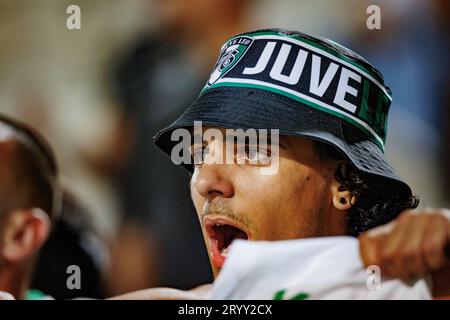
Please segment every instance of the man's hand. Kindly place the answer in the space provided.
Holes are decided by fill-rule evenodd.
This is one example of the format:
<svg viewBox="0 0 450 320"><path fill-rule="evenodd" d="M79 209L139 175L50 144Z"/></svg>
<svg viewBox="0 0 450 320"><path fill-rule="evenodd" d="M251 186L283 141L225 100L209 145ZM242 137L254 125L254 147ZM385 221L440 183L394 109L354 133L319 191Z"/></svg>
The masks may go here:
<svg viewBox="0 0 450 320"><path fill-rule="evenodd" d="M375 228L362 234L359 238L361 256L365 266L376 265L380 267L382 275L399 278L407 283L429 274L433 274L434 296L450 295L450 210L444 209L405 210L397 219L383 226Z"/></svg>

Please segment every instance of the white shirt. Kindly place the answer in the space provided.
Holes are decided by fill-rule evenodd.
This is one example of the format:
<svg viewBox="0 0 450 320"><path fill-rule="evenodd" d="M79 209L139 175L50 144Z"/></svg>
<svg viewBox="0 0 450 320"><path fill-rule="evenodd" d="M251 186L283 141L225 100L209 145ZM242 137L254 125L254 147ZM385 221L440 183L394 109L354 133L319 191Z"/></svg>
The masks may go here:
<svg viewBox="0 0 450 320"><path fill-rule="evenodd" d="M363 266L359 253L359 244L357 239L350 237L325 237L317 238L271 242L238 240L234 242L224 267L212 287L211 299L287 299L431 299L431 294L426 282L422 279L409 286L403 284L400 280L383 278L381 269L381 277L366 270Z"/></svg>

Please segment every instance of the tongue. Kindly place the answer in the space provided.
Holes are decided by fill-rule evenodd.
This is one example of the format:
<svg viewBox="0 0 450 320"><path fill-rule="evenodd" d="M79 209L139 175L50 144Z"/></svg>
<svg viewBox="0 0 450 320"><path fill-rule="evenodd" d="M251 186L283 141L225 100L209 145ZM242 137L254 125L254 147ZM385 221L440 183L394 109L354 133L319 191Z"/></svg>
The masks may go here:
<svg viewBox="0 0 450 320"><path fill-rule="evenodd" d="M219 268L222 268L225 261L225 257L223 256L219 250L219 241L216 239L210 238L211 243L212 255L212 261L215 266Z"/></svg>

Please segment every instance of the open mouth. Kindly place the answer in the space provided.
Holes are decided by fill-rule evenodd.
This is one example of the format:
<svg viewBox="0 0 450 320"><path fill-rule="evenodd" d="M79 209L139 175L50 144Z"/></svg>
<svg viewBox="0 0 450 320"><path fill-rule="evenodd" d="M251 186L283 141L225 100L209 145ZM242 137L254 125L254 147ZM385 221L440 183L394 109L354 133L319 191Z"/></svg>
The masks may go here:
<svg viewBox="0 0 450 320"><path fill-rule="evenodd" d="M211 255L213 265L221 269L231 247L232 242L237 239L248 240L250 235L239 226L235 223L227 219L221 218L216 218L206 217L202 220L204 225L210 241Z"/></svg>

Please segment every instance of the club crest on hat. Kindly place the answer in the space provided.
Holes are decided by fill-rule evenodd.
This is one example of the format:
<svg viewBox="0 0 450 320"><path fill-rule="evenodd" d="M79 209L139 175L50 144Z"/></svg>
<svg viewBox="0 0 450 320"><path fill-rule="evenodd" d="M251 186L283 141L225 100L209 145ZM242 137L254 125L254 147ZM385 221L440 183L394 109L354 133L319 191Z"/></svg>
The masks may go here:
<svg viewBox="0 0 450 320"><path fill-rule="evenodd" d="M247 50L253 41L251 38L242 36L240 37L234 38L226 43L221 49L221 53L217 62L214 67L209 79L207 85L212 85L219 79L232 69L235 64L240 60Z"/></svg>

